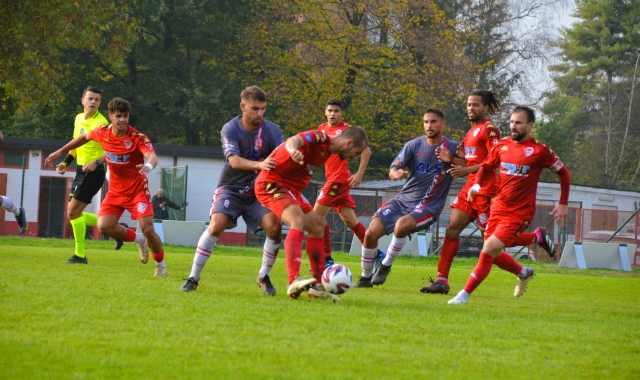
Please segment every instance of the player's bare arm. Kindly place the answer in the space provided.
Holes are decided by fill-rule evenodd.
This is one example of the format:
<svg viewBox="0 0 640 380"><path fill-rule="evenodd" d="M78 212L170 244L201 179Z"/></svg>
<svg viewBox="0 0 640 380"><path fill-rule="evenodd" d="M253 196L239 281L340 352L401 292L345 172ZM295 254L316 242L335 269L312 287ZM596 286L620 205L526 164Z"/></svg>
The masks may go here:
<svg viewBox="0 0 640 380"><path fill-rule="evenodd" d="M53 167L53 161L59 157L66 152L73 150L85 144L90 141L87 134L83 134L72 140L60 149L50 154L45 160L45 165Z"/></svg>
<svg viewBox="0 0 640 380"><path fill-rule="evenodd" d="M148 163L144 164L140 164L135 167L139 169L139 174L145 174L145 175L152 171L157 165L158 162L156 154L153 152L149 151L143 154L146 159Z"/></svg>
<svg viewBox="0 0 640 380"><path fill-rule="evenodd" d="M99 158L100 164L99 164L95 161L92 161L83 165L83 172L87 172L89 173L95 171L99 165L104 165L106 161L106 156L104 155Z"/></svg>
<svg viewBox="0 0 640 380"><path fill-rule="evenodd" d="M368 165L369 160L372 154L372 153L369 147L368 147L362 152L361 156L359 168L357 172L348 179L349 183L351 187L359 186L361 184L362 178L366 169Z"/></svg>
<svg viewBox="0 0 640 380"><path fill-rule="evenodd" d="M4 137L1 131L0 132L0 142L2 142L4 138Z"/></svg>
<svg viewBox="0 0 640 380"><path fill-rule="evenodd" d="M409 172L404 170L405 169L391 168L389 174L390 179L395 181L396 180L401 180L404 176L409 174Z"/></svg>
<svg viewBox="0 0 640 380"><path fill-rule="evenodd" d="M477 165L469 167L461 165L452 164L452 168L447 171L447 172L455 178L459 178L464 177L471 173L475 173L479 170L480 166L481 165Z"/></svg>
<svg viewBox="0 0 640 380"><path fill-rule="evenodd" d="M304 154L297 149L301 148L304 144L304 140L300 136L296 135L287 139L285 143L285 147L289 153L293 161L297 163L302 165L304 162Z"/></svg>
<svg viewBox="0 0 640 380"><path fill-rule="evenodd" d="M262 161L254 161L247 159L241 157L237 155L230 155L228 159L229 163L233 169L242 170L256 170L267 171L273 169L276 165L276 161L271 155Z"/></svg>

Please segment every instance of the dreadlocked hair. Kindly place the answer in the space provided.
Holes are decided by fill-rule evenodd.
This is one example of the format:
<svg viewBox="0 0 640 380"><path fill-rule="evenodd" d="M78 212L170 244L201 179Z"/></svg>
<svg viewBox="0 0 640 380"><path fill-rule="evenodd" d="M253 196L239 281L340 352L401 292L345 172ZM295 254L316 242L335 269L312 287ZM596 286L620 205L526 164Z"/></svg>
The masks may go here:
<svg viewBox="0 0 640 380"><path fill-rule="evenodd" d="M501 101L500 97L497 91L485 90L475 90L468 95L471 96L480 96L482 100L483 105L489 106L488 111L489 115L493 115L500 109Z"/></svg>

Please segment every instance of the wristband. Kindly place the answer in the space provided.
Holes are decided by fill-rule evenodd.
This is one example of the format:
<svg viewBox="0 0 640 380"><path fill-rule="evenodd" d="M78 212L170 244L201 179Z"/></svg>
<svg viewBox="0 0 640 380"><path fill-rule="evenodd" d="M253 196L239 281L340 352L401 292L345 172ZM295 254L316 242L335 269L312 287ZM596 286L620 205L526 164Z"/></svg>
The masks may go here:
<svg viewBox="0 0 640 380"><path fill-rule="evenodd" d="M150 172L151 171L154 169L154 168L152 164L148 163L147 162L144 166L148 167Z"/></svg>
<svg viewBox="0 0 640 380"><path fill-rule="evenodd" d="M65 157L65 158L63 162L67 167L72 163L75 158L73 155L69 154Z"/></svg>
<svg viewBox="0 0 640 380"><path fill-rule="evenodd" d="M469 189L474 191L476 192L480 192L481 188L479 184L475 184Z"/></svg>

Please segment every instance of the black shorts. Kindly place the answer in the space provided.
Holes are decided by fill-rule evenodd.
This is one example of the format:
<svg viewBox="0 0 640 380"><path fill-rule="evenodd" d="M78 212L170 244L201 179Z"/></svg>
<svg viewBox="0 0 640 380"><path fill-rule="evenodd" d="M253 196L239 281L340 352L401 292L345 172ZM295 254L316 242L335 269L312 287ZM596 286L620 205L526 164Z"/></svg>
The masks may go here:
<svg viewBox="0 0 640 380"><path fill-rule="evenodd" d="M104 165L98 166L94 172L89 173L82 171L82 166L78 164L76 175L73 182L69 200L73 198L87 204L91 203L92 199L101 188L105 180L105 170Z"/></svg>

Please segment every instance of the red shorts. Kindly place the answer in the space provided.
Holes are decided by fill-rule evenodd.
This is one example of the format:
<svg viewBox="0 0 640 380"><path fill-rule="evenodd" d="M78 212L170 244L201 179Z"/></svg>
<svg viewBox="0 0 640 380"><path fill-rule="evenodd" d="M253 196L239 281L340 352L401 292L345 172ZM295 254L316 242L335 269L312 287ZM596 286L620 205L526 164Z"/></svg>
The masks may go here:
<svg viewBox="0 0 640 380"><path fill-rule="evenodd" d="M492 235L499 239L507 247L511 247L518 236L529 227L530 221L524 220L511 214L495 214L495 213L490 216L484 235L484 239L486 240Z"/></svg>
<svg viewBox="0 0 640 380"><path fill-rule="evenodd" d="M147 192L140 192L134 196L121 196L108 192L100 206L98 216L115 215L119 219L125 210L129 211L133 220L137 220L146 216L154 216L153 207Z"/></svg>
<svg viewBox="0 0 640 380"><path fill-rule="evenodd" d="M451 207L464 212L474 219L476 219L479 225L482 229L486 229L487 223L489 219L490 213L491 197L484 195L476 194L472 202L467 201L467 192L460 192L452 204Z"/></svg>
<svg viewBox="0 0 640 380"><path fill-rule="evenodd" d="M302 194L302 193L291 191L280 183L274 182L257 182L254 188L257 199L262 205L276 214L280 218L285 209L292 205L298 205L302 210L304 214L313 211L313 208L306 198Z"/></svg>
<svg viewBox="0 0 640 380"><path fill-rule="evenodd" d="M357 208L355 202L349 192L350 188L349 184L343 183L336 183L326 182L318 196L316 203L328 207L333 207L339 213L343 207L347 207L353 209Z"/></svg>

